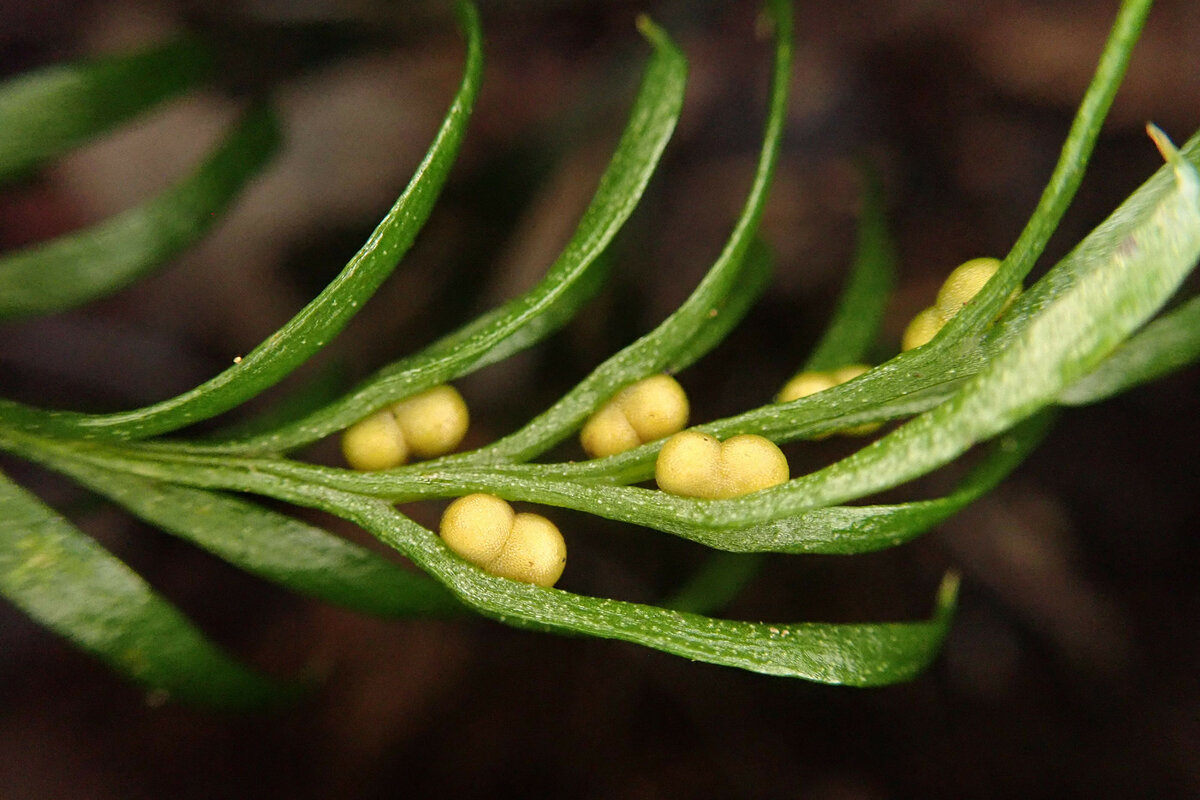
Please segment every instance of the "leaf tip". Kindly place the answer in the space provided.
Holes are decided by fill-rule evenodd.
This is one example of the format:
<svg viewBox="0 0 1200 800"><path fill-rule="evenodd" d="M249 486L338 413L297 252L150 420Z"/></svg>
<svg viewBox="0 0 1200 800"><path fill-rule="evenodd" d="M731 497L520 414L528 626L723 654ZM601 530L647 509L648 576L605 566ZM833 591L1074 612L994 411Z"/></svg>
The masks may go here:
<svg viewBox="0 0 1200 800"><path fill-rule="evenodd" d="M638 30L643 36L652 42L664 35L662 30L647 14L643 13L637 16L635 23Z"/></svg>
<svg viewBox="0 0 1200 800"><path fill-rule="evenodd" d="M1174 166L1178 166L1178 162L1181 157L1179 151L1164 132L1159 127L1152 123L1146 123L1146 130L1147 133L1164 159L1166 161Z"/></svg>
<svg viewBox="0 0 1200 800"><path fill-rule="evenodd" d="M961 574L956 570L949 570L943 577L937 593L936 604L938 617L948 618L953 612L957 602L958 593L961 582Z"/></svg>

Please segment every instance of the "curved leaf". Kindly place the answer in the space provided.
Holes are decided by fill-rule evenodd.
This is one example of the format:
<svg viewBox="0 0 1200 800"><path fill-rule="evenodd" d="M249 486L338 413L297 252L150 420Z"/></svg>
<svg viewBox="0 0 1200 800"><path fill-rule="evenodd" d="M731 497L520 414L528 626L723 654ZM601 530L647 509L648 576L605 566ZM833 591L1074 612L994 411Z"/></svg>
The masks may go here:
<svg viewBox="0 0 1200 800"><path fill-rule="evenodd" d="M1123 0L1103 50L1092 80L1076 113L1054 170L1033 213L997 273L961 312L949 321L934 341L976 335L991 324L1012 292L1029 272L1041 254L1079 187L1104 120L1125 74L1132 53L1152 4L1152 0Z"/></svg>
<svg viewBox="0 0 1200 800"><path fill-rule="evenodd" d="M27 249L0 256L0 319L63 310L118 290L199 239L209 229L244 186L261 169L278 144L278 127L274 115L263 106L249 111L228 137L192 175L148 202L82 232L71 234Z"/></svg>
<svg viewBox="0 0 1200 800"><path fill-rule="evenodd" d="M413 470L437 469L440 464L470 464L527 460L547 450L580 426L592 412L623 387L660 370L680 371L714 347L743 316L768 283L771 264L766 246L754 238L764 209L778 159L786 113L793 47L790 9L773 8L775 23L775 49L769 105L762 146L753 183L733 231L719 256L691 295L660 325L605 361L557 402L514 433L477 451L407 468Z"/></svg>
<svg viewBox="0 0 1200 800"><path fill-rule="evenodd" d="M302 593L364 613L390 617L444 615L461 612L462 608L440 585L328 532L247 501L220 493L159 482L96 467L68 459L43 456L37 460L118 503L143 520L188 541L249 572Z"/></svg>
<svg viewBox="0 0 1200 800"><path fill-rule="evenodd" d="M782 487L762 492L758 505L775 505L793 511L839 502L902 483L951 460L976 442L987 439L1054 401L1061 391L1095 367L1163 305L1200 258L1200 174L1164 140L1159 142L1169 160L1170 183L1149 182L1067 256L1068 271L1079 277L1052 302L1027 320L1001 351L951 399L844 460Z"/></svg>
<svg viewBox="0 0 1200 800"><path fill-rule="evenodd" d="M67 65L49 67L0 83L0 180L14 176L97 135L187 89L204 77L212 67L210 53L197 42L188 38L136 52Z"/></svg>
<svg viewBox="0 0 1200 800"><path fill-rule="evenodd" d="M454 556L436 536L408 520L386 504L358 498L354 503L341 503L339 513L346 514L454 590L461 600L481 613L508 624L623 640L696 660L773 675L803 678L824 683L875 686L910 680L923 670L938 653L952 617L958 580L949 576L939 591L935 614L929 621L855 624L790 623L772 624L722 620L640 604L583 596L492 577Z"/></svg>
<svg viewBox="0 0 1200 800"><path fill-rule="evenodd" d="M111 668L133 681L186 702L227 706L258 706L287 700L296 691L259 675L238 664L195 629L181 613L152 590L136 573L31 495L0 474L0 593L36 620L106 662Z"/></svg>
<svg viewBox="0 0 1200 800"><path fill-rule="evenodd" d="M265 475L247 464L251 459L234 459L222 465L214 457L190 457L214 462L213 466L190 465L182 470L166 462L146 460L119 455L131 449L105 444L43 440L21 433L0 437L0 443L21 454L60 453L70 458L110 468L163 477L175 477L188 484L247 489L284 501L320 509L353 521L407 557L456 594L461 602L506 624L621 639L695 659L764 673L855 685L880 685L910 679L934 657L946 632L953 604L954 581L943 587L934 619L924 622L834 625L807 623L775 625L712 619L639 604L583 596L490 576L452 554L437 536L408 519L387 502L288 477ZM599 487L629 493L659 496L660 500L695 506L699 503L627 487Z"/></svg>
<svg viewBox="0 0 1200 800"><path fill-rule="evenodd" d="M664 32L645 20L639 26L654 48L624 133L590 203L568 244L536 287L417 353L383 368L339 400L290 425L247 439L190 449L214 452L278 452L296 448L338 431L385 404L486 366L529 346L566 322L593 293L602 278L603 254L640 199L673 132L681 109L686 78L686 60Z"/></svg>
<svg viewBox="0 0 1200 800"><path fill-rule="evenodd" d="M863 166L861 179L863 187L861 207L857 230L855 255L849 277L837 304L832 320L804 366L806 371L827 371L862 361L876 340L894 284L894 247L887 228L882 186L874 170Z"/></svg>
<svg viewBox="0 0 1200 800"><path fill-rule="evenodd" d="M1082 405L1097 402L1190 365L1200 358L1200 298L1193 298L1175 310L1153 321L1118 348L1093 371L1065 390L1059 397L1059 402L1069 405Z"/></svg>
<svg viewBox="0 0 1200 800"><path fill-rule="evenodd" d="M199 386L170 399L135 410L95 415L66 411L48 411L0 399L0 419L27 430L92 438L134 439L174 430L229 410L281 380L318 351L350 321L360 305L370 297L409 248L429 215L457 154L476 97L482 65L481 40L477 11L464 1L458 6L468 38L465 76L442 126L411 182L366 243L340 274L312 301L291 320L232 367Z"/></svg>

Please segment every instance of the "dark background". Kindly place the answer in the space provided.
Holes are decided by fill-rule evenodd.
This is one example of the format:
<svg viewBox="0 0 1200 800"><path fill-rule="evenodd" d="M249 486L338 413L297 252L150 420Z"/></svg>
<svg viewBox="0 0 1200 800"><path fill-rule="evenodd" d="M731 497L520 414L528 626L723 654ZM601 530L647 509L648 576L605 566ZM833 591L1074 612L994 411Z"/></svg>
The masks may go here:
<svg viewBox="0 0 1200 800"><path fill-rule="evenodd" d="M826 687L699 664L621 643L535 635L484 622L375 621L288 594L146 527L49 475L7 458L2 466L134 566L221 643L268 672L319 669L328 679L310 700L286 714L233 716L147 703L144 695L7 606L0 607L0 798L92 798L492 796L669 797L1200 797L1200 598L1195 521L1200 482L1186 455L1197 446L1195 369L1092 408L1068 411L1041 449L994 494L912 545L857 558L774 557L725 614L746 619L857 621L924 617L944 568L963 570L962 605L942 658L913 684L872 691ZM271 88L287 124L287 150L204 244L136 287L78 310L0 329L0 383L6 395L46 405L110 411L156 401L210 377L285 321L347 261L403 186L428 143L460 75L462 46L440 4L360 2L254 3L214 10L200 3L51 1L0 5L0 68L7 74L84 54L120 50L189 26L222 43L221 86L180 101L0 192L0 248L10 249L104 218L163 187L201 156L248 96ZM750 3L653 2L484 4L488 67L464 152L422 238L392 279L321 358L255 407L306 384L355 380L535 282L570 233L619 132L646 50L633 28L637 12L649 11L687 50L692 70L684 116L658 176L619 243L612 286L552 341L459 383L475 417L468 445L507 433L679 303L718 252L748 188L762 122L769 53ZM800 5L789 136L763 229L779 254L776 282L742 327L707 359L681 376L701 421L762 404L800 364L828 316L850 257L857 198L854 159L868 155L883 174L902 270L878 357L894 354L902 328L959 261L1004 253L1037 201L1115 12L1115 3L990 1L967 4L851 1ZM1180 142L1200 123L1200 4L1177 0L1156 7L1079 196L1038 270L1052 264L1159 164L1141 128L1151 118ZM651 602L673 591L703 559L699 548L665 536L554 510L572 551L563 589ZM852 445L835 441L788 449L795 473L827 463ZM946 487L953 469L888 496L924 497ZM325 442L306 455L336 464L336 446ZM435 507L410 509L426 525L437 521Z"/></svg>

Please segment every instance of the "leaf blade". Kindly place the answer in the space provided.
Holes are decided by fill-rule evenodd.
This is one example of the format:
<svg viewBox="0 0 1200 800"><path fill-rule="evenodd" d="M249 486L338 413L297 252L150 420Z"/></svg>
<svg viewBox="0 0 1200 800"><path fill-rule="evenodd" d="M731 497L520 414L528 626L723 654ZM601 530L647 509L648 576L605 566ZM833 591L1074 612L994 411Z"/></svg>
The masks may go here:
<svg viewBox="0 0 1200 800"><path fill-rule="evenodd" d="M250 110L227 137L191 175L153 199L93 227L29 248L0 256L0 320L63 310L119 290L201 238L274 152L278 143L277 120L264 106Z"/></svg>
<svg viewBox="0 0 1200 800"><path fill-rule="evenodd" d="M193 86L211 71L211 57L207 49L194 40L183 39L135 52L66 65L53 66L11 79L0 86L0 181L33 168L46 161Z"/></svg>
<svg viewBox="0 0 1200 800"><path fill-rule="evenodd" d="M246 571L296 591L358 612L388 617L452 615L462 608L437 584L348 541L293 518L226 494L165 483L102 469L68 459L43 456L38 461L105 496L143 520L204 549Z"/></svg>
<svg viewBox="0 0 1200 800"><path fill-rule="evenodd" d="M481 37L478 14L472 4L460 1L458 8L467 36L467 54L463 80L431 146L407 187L365 244L341 272L312 302L232 367L191 390L164 401L128 411L98 414L36 408L0 398L0 417L26 430L87 438L135 439L170 431L227 411L278 382L319 350L350 321L359 306L371 296L411 245L431 210L456 157L477 95L482 65Z"/></svg>
<svg viewBox="0 0 1200 800"><path fill-rule="evenodd" d="M254 707L285 702L295 690L266 678L237 663L194 628L182 614L153 591L138 575L22 488L0 474L0 593L36 620L96 656L129 680L189 702L236 707Z"/></svg>
<svg viewBox="0 0 1200 800"><path fill-rule="evenodd" d="M438 538L385 505L359 498L355 504L342 504L360 525L400 551L453 590L468 605L501 622L626 641L695 660L783 677L796 677L823 683L862 686L880 686L910 680L926 668L941 648L953 612L958 580L950 576L939 591L934 616L926 621L853 624L800 623L772 624L725 620L621 601L588 597L489 576L450 553Z"/></svg>
<svg viewBox="0 0 1200 800"><path fill-rule="evenodd" d="M417 353L386 366L342 398L292 424L258 436L192 449L235 453L287 451L340 430L383 405L486 366L531 345L566 322L597 287L603 254L639 201L674 130L682 106L687 60L664 32L647 22L641 26L653 48L627 126L591 201L567 245L536 287Z"/></svg>

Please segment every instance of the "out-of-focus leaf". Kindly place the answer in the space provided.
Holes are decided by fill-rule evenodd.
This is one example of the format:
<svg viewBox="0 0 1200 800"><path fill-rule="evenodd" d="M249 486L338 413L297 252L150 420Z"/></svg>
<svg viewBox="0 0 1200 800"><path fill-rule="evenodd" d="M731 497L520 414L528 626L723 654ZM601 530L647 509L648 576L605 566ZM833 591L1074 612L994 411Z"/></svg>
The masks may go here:
<svg viewBox="0 0 1200 800"><path fill-rule="evenodd" d="M182 701L210 705L251 707L286 701L296 690L252 672L228 656L194 628L178 610L152 590L137 574L33 496L0 474L0 593L44 626L60 634L133 681Z"/></svg>
<svg viewBox="0 0 1200 800"><path fill-rule="evenodd" d="M0 318L46 313L76 306L120 289L198 240L216 222L247 182L259 172L278 144L278 127L273 114L263 106L249 112L227 138L193 174L155 198L91 228L0 257Z"/></svg>
<svg viewBox="0 0 1200 800"><path fill-rule="evenodd" d="M136 52L72 64L49 67L0 83L0 180L17 175L112 128L172 96L189 89L209 72L212 60L208 50L194 40L184 39Z"/></svg>

